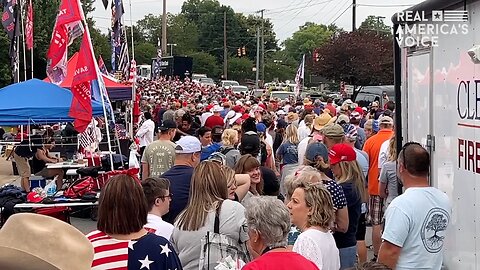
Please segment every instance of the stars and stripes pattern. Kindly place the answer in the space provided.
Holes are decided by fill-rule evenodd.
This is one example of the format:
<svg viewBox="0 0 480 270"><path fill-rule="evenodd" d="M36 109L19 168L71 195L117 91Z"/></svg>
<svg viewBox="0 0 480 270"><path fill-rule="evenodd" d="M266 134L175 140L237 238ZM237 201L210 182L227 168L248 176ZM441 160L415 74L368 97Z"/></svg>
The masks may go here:
<svg viewBox="0 0 480 270"><path fill-rule="evenodd" d="M136 62L133 58L130 64L129 83L134 83L137 75L137 71Z"/></svg>
<svg viewBox="0 0 480 270"><path fill-rule="evenodd" d="M85 131L79 134L79 143L82 148L86 148L90 146L91 144L95 142L96 138L94 126L93 128L92 125L89 125Z"/></svg>
<svg viewBox="0 0 480 270"><path fill-rule="evenodd" d="M141 270L145 269L150 270L162 269L175 270L181 270L182 268L180 261L172 246L166 238L149 233L137 240L117 240L112 238L106 234L97 230L87 235L94 248L94 259L92 263L92 270L108 269L129 270Z"/></svg>

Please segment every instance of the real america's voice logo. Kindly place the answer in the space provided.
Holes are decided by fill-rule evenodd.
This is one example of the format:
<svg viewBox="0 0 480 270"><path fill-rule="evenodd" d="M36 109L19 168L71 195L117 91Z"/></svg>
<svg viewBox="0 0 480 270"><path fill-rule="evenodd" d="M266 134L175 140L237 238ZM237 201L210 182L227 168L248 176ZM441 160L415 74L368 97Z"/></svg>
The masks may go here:
<svg viewBox="0 0 480 270"><path fill-rule="evenodd" d="M459 35L466 35L469 31L469 27L468 23L469 19L469 14L467 10L433 10L429 18L426 11L408 11L398 12L396 16L397 21L403 24L397 28L396 35L396 39L399 46L405 47L422 46L420 47L438 46L439 38L440 36Z"/></svg>

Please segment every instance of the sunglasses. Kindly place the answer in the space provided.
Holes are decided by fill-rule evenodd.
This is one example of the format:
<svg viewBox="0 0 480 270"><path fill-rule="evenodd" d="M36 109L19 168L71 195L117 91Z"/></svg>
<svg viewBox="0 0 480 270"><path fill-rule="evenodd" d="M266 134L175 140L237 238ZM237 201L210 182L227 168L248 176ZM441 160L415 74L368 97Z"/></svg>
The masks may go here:
<svg viewBox="0 0 480 270"><path fill-rule="evenodd" d="M408 142L404 144L401 151L402 151L402 158L404 165L405 169L409 170L408 169L406 163L406 158L405 153L407 149L410 145L416 145L421 146L421 144L417 142Z"/></svg>

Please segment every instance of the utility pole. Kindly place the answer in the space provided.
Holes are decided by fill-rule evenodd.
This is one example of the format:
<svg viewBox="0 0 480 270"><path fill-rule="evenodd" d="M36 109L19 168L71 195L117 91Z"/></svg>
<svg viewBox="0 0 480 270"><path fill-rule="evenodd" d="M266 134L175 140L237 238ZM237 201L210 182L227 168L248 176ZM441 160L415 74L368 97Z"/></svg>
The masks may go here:
<svg viewBox="0 0 480 270"><path fill-rule="evenodd" d="M259 65L260 59L260 29L258 25L257 28L256 34L257 40L256 57L256 85L255 83L256 89L259 89L259 75L260 69Z"/></svg>
<svg viewBox="0 0 480 270"><path fill-rule="evenodd" d="M162 42L161 46L162 48L162 52L166 52L167 50L167 15L166 0L163 0L163 6L162 25Z"/></svg>
<svg viewBox="0 0 480 270"><path fill-rule="evenodd" d="M265 9L263 9L259 11L261 14L261 49L262 53L261 60L261 65L262 73L261 71L262 76L261 76L263 84L264 84L265 77L264 72L265 54L264 47L265 43L264 42L264 13Z"/></svg>
<svg viewBox="0 0 480 270"><path fill-rule="evenodd" d="M228 58L227 51L227 28L226 21L227 23L227 18L226 9L224 12L224 79L227 80L228 76L227 78L228 65L228 61L227 56Z"/></svg>
<svg viewBox="0 0 480 270"><path fill-rule="evenodd" d="M356 0L353 0L352 7L352 32L355 31L356 31Z"/></svg>

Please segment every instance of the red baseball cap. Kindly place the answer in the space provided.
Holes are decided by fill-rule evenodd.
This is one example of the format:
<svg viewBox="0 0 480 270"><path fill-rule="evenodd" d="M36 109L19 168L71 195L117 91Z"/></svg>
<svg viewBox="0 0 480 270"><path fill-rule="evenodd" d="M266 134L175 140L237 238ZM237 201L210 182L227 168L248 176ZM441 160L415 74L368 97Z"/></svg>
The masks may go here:
<svg viewBox="0 0 480 270"><path fill-rule="evenodd" d="M237 113L242 111L242 107L238 105L237 105L232 108L233 110L233 111L237 112Z"/></svg>
<svg viewBox="0 0 480 270"><path fill-rule="evenodd" d="M36 192L33 191L31 192L27 195L27 200L28 202L37 203L41 202L44 198L39 194Z"/></svg>
<svg viewBox="0 0 480 270"><path fill-rule="evenodd" d="M360 113L358 114L363 115L364 113L363 109L361 108L363 107L356 107L354 110L354 111Z"/></svg>
<svg viewBox="0 0 480 270"><path fill-rule="evenodd" d="M330 164L333 165L338 164L336 163L342 162L355 161L356 159L356 153L354 149L350 146L346 144L337 144L333 146L329 152L329 156Z"/></svg>

